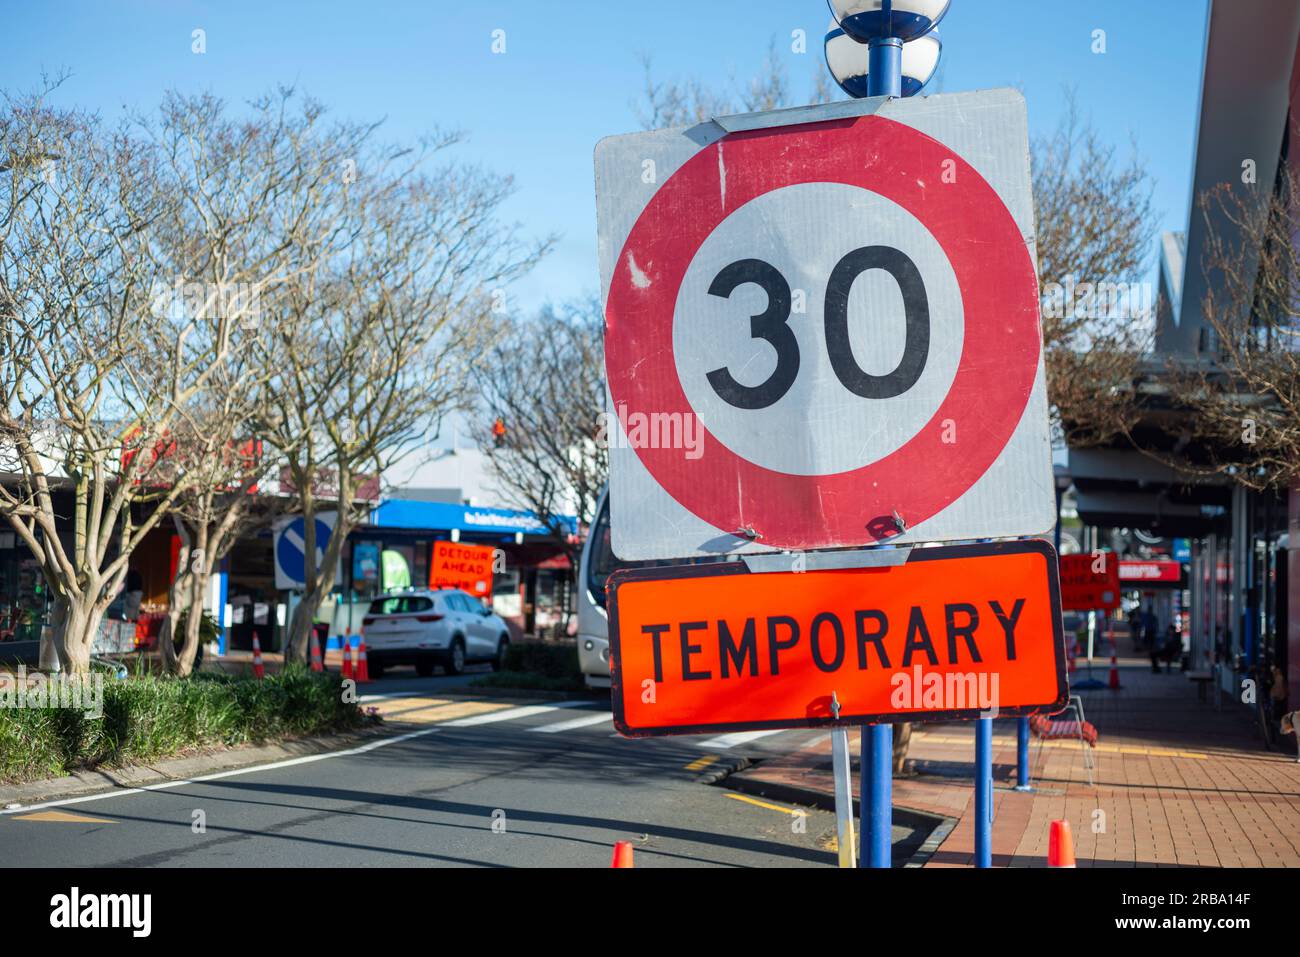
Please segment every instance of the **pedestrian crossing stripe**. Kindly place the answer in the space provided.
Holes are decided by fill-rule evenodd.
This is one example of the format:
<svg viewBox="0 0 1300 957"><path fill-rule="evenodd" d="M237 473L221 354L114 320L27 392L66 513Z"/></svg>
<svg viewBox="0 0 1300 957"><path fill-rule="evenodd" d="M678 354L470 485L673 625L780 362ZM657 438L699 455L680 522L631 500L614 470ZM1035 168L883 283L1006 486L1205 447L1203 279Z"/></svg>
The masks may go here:
<svg viewBox="0 0 1300 957"><path fill-rule="evenodd" d="M460 699L437 698L426 696L416 696L406 695L384 699L372 699L368 701L364 698L360 699L362 703L371 705L377 713L386 717L392 717L403 713L436 705L446 705Z"/></svg>
<svg viewBox="0 0 1300 957"><path fill-rule="evenodd" d="M612 722L613 718L612 712L598 712L594 714L585 715L568 720L527 729L532 732L545 733L558 733L607 722Z"/></svg>
<svg viewBox="0 0 1300 957"><path fill-rule="evenodd" d="M567 708L578 707L586 703L581 701L571 701L545 705L533 705L511 708L507 706L500 706L491 710L498 712L493 714L484 713L461 718L447 722L449 727L466 727L517 719L548 712L560 708Z"/></svg>
<svg viewBox="0 0 1300 957"><path fill-rule="evenodd" d="M520 706L512 702L473 700L469 701L413 695L402 695L384 699L375 699L375 711L386 720L395 724L444 724L449 727L469 727L514 720L567 708L584 708L590 702L578 700ZM696 746L713 751L728 750L763 737L780 733L783 728L725 734L696 742ZM527 729L537 733L560 733L612 721L612 713L601 710L596 713ZM616 732L612 737L623 737Z"/></svg>
<svg viewBox="0 0 1300 957"><path fill-rule="evenodd" d="M510 705L497 702L469 701L450 702L433 700L426 702L423 707L404 708L393 712L379 711L385 720L395 723L406 723L419 724L440 723L473 716L477 716L506 709Z"/></svg>

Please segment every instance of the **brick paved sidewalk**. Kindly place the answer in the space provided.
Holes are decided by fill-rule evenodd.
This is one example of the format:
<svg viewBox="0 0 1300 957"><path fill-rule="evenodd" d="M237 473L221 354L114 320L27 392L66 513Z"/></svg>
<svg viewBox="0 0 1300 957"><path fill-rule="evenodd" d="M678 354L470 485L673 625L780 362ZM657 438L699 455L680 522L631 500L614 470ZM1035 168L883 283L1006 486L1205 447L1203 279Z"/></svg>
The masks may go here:
<svg viewBox="0 0 1300 957"><path fill-rule="evenodd" d="M1014 719L994 722L993 866L1045 866L1050 821L1070 820L1079 866L1245 866L1300 867L1300 772L1294 736L1282 737L1283 753L1267 752L1246 708L1224 700L1221 711L1198 699L1194 684L1178 673L1154 675L1140 659L1124 659L1120 668L1123 689L1081 692L1087 719L1099 728L1094 787L1090 787L1078 741L1048 741L1040 754L1036 740L1031 747L1033 793L1014 792L1016 748ZM916 773L894 779L894 806L947 815L958 822L925 866L972 866L974 723L956 722L915 726L908 757ZM769 783L831 795L830 745L828 737L801 751L741 773L750 785ZM1105 680L1108 663L1095 670ZM855 764L855 796L859 782Z"/></svg>

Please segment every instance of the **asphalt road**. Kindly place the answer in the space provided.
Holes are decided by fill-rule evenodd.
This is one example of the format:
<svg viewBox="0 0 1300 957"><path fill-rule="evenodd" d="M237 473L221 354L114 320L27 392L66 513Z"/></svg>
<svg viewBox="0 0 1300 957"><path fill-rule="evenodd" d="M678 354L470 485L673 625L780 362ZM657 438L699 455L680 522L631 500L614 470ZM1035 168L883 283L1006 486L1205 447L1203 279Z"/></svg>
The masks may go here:
<svg viewBox="0 0 1300 957"><path fill-rule="evenodd" d="M438 695L453 679L410 679L400 672L368 686L395 733L353 748L141 791L118 792L0 812L0 861L6 866L256 866L355 867L377 866L608 867L612 844L620 839L634 842L636 866L833 866L834 817L828 812L745 796L700 780L736 754L757 759L801 746L825 732L808 731L631 740L614 733L607 702L521 703ZM912 836L897 827L895 841Z"/></svg>

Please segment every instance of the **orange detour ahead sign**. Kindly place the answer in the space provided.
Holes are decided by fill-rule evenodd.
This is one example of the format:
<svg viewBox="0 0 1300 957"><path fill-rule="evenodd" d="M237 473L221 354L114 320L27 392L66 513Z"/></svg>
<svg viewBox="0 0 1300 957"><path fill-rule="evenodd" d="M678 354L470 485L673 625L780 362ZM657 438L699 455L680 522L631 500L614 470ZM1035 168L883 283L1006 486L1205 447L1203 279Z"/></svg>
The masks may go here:
<svg viewBox="0 0 1300 957"><path fill-rule="evenodd" d="M476 597L487 597L491 595L493 572L494 549L490 546L467 545L448 541L435 541L429 573L429 588L456 588L461 589Z"/></svg>
<svg viewBox="0 0 1300 957"><path fill-rule="evenodd" d="M1062 601L1063 608L1076 611L1111 610L1120 607L1120 563L1115 555L1108 551L1081 554L1063 555L1059 557Z"/></svg>
<svg viewBox="0 0 1300 957"><path fill-rule="evenodd" d="M615 725L626 736L805 727L832 724L832 693L839 704L840 725L973 718L996 709L1003 716L1058 711L1068 702L1056 556L1047 542L1031 541L915 549L904 565L798 572L751 573L743 562L622 570L612 575L607 585Z"/></svg>

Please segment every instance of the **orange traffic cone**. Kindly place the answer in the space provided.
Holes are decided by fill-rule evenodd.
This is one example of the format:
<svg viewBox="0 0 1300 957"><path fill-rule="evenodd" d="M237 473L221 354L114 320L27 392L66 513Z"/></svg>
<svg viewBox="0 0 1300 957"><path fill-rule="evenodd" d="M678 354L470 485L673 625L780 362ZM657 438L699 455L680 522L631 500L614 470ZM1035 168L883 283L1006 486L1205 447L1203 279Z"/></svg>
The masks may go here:
<svg viewBox="0 0 1300 957"><path fill-rule="evenodd" d="M1120 690L1121 688L1116 656L1112 653L1108 684L1109 689L1114 690Z"/></svg>
<svg viewBox="0 0 1300 957"><path fill-rule="evenodd" d="M368 668L366 648L363 634L359 638L355 679L358 682L370 682L370 677Z"/></svg>
<svg viewBox="0 0 1300 957"><path fill-rule="evenodd" d="M1048 868L1076 868L1071 829L1068 820L1053 820L1050 825L1048 859Z"/></svg>
<svg viewBox="0 0 1300 957"><path fill-rule="evenodd" d="M254 677L258 679L263 679L265 675L259 640L255 632L252 639L253 671Z"/></svg>
<svg viewBox="0 0 1300 957"><path fill-rule="evenodd" d="M349 639L346 635L343 640L342 653L342 667L341 676L345 679L350 679L353 677L352 662L352 653Z"/></svg>
<svg viewBox="0 0 1300 957"><path fill-rule="evenodd" d="M633 845L627 841L617 841L614 847L611 865L612 868L633 868Z"/></svg>
<svg viewBox="0 0 1300 957"><path fill-rule="evenodd" d="M314 672L323 672L324 669L321 650L317 633L313 630L311 636L310 652L311 656L310 670Z"/></svg>

